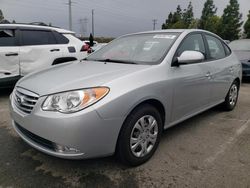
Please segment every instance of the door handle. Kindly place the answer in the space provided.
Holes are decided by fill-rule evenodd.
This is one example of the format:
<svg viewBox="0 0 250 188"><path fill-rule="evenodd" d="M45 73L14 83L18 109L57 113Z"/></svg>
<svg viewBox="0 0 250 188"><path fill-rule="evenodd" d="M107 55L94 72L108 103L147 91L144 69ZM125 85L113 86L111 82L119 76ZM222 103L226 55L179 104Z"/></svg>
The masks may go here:
<svg viewBox="0 0 250 188"><path fill-rule="evenodd" d="M12 75L10 74L12 73L6 70L0 70L0 74L8 75Z"/></svg>
<svg viewBox="0 0 250 188"><path fill-rule="evenodd" d="M8 53L4 55L8 57L9 56L18 56L18 53L14 53L10 52L12 53Z"/></svg>
<svg viewBox="0 0 250 188"><path fill-rule="evenodd" d="M60 49L51 49L50 52L53 52L60 51Z"/></svg>

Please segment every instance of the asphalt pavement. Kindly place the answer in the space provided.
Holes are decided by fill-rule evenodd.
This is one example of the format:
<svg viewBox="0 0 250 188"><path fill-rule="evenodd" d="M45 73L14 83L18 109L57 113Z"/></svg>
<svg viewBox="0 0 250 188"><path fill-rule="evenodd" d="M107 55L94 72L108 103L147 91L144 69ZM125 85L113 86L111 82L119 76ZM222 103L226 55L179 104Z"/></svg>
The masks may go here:
<svg viewBox="0 0 250 188"><path fill-rule="evenodd" d="M235 110L231 112L225 112L217 107L203 113L171 128L165 131L158 149L152 159L145 164L135 168L130 168L121 164L113 157L88 160L80 160L76 161L59 159L42 153L32 148L22 141L13 130L11 126L8 104L8 97L11 91L9 90L0 90L0 188L5 187L98 187L102 188L109 187L165 187L202 187L235 188L246 188L250 187L250 83L243 83L240 93L238 104Z"/></svg>

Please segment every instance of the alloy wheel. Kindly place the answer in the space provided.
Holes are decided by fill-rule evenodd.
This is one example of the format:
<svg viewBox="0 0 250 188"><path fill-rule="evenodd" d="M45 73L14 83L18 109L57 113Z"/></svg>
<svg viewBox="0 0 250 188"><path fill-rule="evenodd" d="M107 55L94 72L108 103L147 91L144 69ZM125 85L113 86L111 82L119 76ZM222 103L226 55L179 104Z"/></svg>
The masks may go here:
<svg viewBox="0 0 250 188"><path fill-rule="evenodd" d="M141 117L135 124L132 130L130 138L130 148L134 156L139 157L143 157L148 154L149 154L152 149L153 149L155 144L157 140L158 134L158 124L156 120L153 116L149 115L144 115L146 116Z"/></svg>
<svg viewBox="0 0 250 188"><path fill-rule="evenodd" d="M231 106L235 106L236 102L237 102L238 90L237 85L233 84L231 88L230 87L229 96L229 102Z"/></svg>

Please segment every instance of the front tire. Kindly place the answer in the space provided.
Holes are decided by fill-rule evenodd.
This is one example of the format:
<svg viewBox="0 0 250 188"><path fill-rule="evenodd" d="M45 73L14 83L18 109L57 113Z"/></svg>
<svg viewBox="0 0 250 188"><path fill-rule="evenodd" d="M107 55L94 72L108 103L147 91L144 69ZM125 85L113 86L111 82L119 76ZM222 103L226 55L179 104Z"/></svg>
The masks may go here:
<svg viewBox="0 0 250 188"><path fill-rule="evenodd" d="M236 81L234 81L230 88L228 93L225 99L225 102L223 104L224 109L227 111L232 111L235 107L237 103L238 99L239 89L239 83Z"/></svg>
<svg viewBox="0 0 250 188"><path fill-rule="evenodd" d="M130 114L125 121L121 130L118 142L118 146L117 150L120 160L124 163L131 166L137 166L145 162L150 159L156 150L158 146L160 139L163 125L161 116L157 109L153 105L145 104L138 107L134 110Z"/></svg>

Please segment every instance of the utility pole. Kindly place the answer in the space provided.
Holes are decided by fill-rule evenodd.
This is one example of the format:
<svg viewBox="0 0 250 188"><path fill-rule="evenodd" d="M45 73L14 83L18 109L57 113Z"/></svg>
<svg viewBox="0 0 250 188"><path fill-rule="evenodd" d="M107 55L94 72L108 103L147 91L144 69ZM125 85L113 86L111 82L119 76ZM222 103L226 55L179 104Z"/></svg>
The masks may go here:
<svg viewBox="0 0 250 188"><path fill-rule="evenodd" d="M80 31L83 36L87 36L88 26L88 18L84 17L86 18L82 19L83 18L79 19L79 21L81 28L80 26Z"/></svg>
<svg viewBox="0 0 250 188"><path fill-rule="evenodd" d="M68 4L69 8L69 30L73 31L72 30L72 0L69 0Z"/></svg>
<svg viewBox="0 0 250 188"><path fill-rule="evenodd" d="M92 34L94 37L94 9L92 9Z"/></svg>
<svg viewBox="0 0 250 188"><path fill-rule="evenodd" d="M155 30L156 29L157 19L153 19L152 22L153 20L153 30Z"/></svg>

